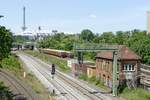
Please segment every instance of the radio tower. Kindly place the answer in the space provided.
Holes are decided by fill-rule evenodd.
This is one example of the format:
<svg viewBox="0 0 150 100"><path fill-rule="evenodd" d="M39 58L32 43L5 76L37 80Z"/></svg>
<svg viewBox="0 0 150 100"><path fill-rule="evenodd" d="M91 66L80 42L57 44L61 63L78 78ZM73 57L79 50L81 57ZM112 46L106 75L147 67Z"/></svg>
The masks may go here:
<svg viewBox="0 0 150 100"><path fill-rule="evenodd" d="M27 29L25 21L26 21L25 18L25 7L23 7L23 25L22 30L25 31Z"/></svg>

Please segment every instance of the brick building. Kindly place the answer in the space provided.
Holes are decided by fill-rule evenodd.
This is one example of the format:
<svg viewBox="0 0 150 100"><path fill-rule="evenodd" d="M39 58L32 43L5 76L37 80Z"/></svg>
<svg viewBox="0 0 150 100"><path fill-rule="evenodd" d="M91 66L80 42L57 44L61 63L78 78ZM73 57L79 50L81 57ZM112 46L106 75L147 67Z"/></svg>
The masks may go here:
<svg viewBox="0 0 150 100"><path fill-rule="evenodd" d="M94 65L95 66L91 65L88 65L87 68L87 76L90 78L94 76L96 76L96 66Z"/></svg>
<svg viewBox="0 0 150 100"><path fill-rule="evenodd" d="M95 63L90 61L83 61L83 64L79 64L78 61L74 61L71 65L72 72L74 76L78 76L79 74L83 74L87 75L87 69L89 68L90 70L90 67L95 65ZM90 74L92 74L91 72Z"/></svg>
<svg viewBox="0 0 150 100"><path fill-rule="evenodd" d="M126 79L126 78L125 74L129 74L137 76L139 74L140 66L140 57L137 55L130 49L124 45L118 45L116 46L119 50L117 57L118 55L118 63L117 61L118 70L119 74L118 75L119 83L125 83ZM112 86L112 75L113 69L112 71L113 65L113 53L110 51L105 51L103 52L97 53L96 60L96 74L97 78L99 78L101 82L102 82L107 86L111 88Z"/></svg>

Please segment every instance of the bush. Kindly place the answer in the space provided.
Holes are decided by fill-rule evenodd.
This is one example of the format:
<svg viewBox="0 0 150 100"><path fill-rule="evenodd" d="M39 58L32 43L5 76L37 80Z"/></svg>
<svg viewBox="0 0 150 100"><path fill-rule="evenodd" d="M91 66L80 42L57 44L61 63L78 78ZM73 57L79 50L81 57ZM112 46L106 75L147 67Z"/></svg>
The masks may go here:
<svg viewBox="0 0 150 100"><path fill-rule="evenodd" d="M18 69L21 69L21 66L17 58L16 59L16 55L12 54L7 57L9 58L4 58L1 63L2 67L2 68L9 69L14 71L18 71Z"/></svg>
<svg viewBox="0 0 150 100"><path fill-rule="evenodd" d="M4 99L9 100L13 100L12 97L13 94L12 93L9 89L8 87L4 86L4 83L2 82L0 82L0 99L2 100L6 100Z"/></svg>

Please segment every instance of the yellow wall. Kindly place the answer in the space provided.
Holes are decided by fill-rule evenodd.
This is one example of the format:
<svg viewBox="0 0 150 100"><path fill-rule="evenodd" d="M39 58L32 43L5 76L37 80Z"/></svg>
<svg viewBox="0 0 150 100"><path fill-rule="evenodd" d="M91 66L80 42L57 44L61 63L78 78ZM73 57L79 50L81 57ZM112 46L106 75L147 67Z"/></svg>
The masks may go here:
<svg viewBox="0 0 150 100"><path fill-rule="evenodd" d="M87 68L87 76L89 77L96 76L96 68Z"/></svg>

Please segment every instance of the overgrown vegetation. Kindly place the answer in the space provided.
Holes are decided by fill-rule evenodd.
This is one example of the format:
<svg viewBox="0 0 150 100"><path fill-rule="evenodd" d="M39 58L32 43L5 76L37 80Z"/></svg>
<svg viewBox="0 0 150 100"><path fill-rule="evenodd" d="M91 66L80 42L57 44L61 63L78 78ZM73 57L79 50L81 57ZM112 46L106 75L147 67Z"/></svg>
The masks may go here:
<svg viewBox="0 0 150 100"><path fill-rule="evenodd" d="M146 91L145 90L141 88L133 89L129 89L126 87L121 91L122 92L118 95L122 97L126 100L150 100L150 92ZM94 76L89 78L88 79L87 75L83 74L81 74L78 78L82 80L86 81L99 87L102 89L103 89L104 92L110 92L111 90L105 86L103 85L105 84L101 84L103 83Z"/></svg>
<svg viewBox="0 0 150 100"><path fill-rule="evenodd" d="M122 93L121 96L126 100L150 100L150 92L144 90L140 88L135 89L131 89L125 88Z"/></svg>
<svg viewBox="0 0 150 100"><path fill-rule="evenodd" d="M140 56L141 56L142 60L143 63L150 64L150 34L146 34L148 33L145 31L135 30L123 32L124 31L119 31L115 33L111 32L97 33L95 34L91 31L87 29L84 30L80 33L82 34L68 35L70 34L58 33L56 34L48 37L38 42L39 47L42 48L51 48L56 49L69 50L73 50L73 44L76 43L85 43L90 42L88 43L110 44L126 45L132 49L134 51ZM96 55L94 54L85 53L85 58L90 59L92 58L93 60L93 55Z"/></svg>
<svg viewBox="0 0 150 100"><path fill-rule="evenodd" d="M67 65L67 61L62 59L58 57L53 56L41 53L37 51L31 51L29 50L24 52L39 58L40 59L49 63L52 63L57 65L59 70L65 72L71 71L70 70L69 66L68 68Z"/></svg>
<svg viewBox="0 0 150 100"><path fill-rule="evenodd" d="M16 43L20 43L31 42L35 39L30 39L28 36L16 35L17 36L13 36L13 42Z"/></svg>
<svg viewBox="0 0 150 100"><path fill-rule="evenodd" d="M89 82L91 84L95 85L101 89L105 92L110 92L111 91L108 87L104 86L105 85L101 82L100 82L99 78L98 80L95 76L89 78L87 75L83 74L81 74L78 78L85 81Z"/></svg>
<svg viewBox="0 0 150 100"><path fill-rule="evenodd" d="M46 100L51 98L49 95L49 94L45 88L31 72L27 73L26 78L23 77L23 72L24 74L25 69L23 69L23 65L24 66L22 63L15 54L12 54L7 57L9 58L4 58L1 63L2 64L2 68L9 71L10 72L11 72L18 78L22 81L26 83L31 86L34 91L38 94L39 94L39 96L43 99L41 100Z"/></svg>
<svg viewBox="0 0 150 100"><path fill-rule="evenodd" d="M24 72L23 71L21 67L20 62L18 60L16 55L14 54L10 54L8 57L3 59L1 63L2 64L2 68L6 69L10 71L12 71L17 74L20 72Z"/></svg>
<svg viewBox="0 0 150 100"><path fill-rule="evenodd" d="M0 26L0 63L1 61L1 60L7 57L10 53L13 40L12 36L12 32L11 34L10 30L6 29L4 26Z"/></svg>
<svg viewBox="0 0 150 100"><path fill-rule="evenodd" d="M13 94L12 93L9 89L9 88L5 86L3 82L0 82L0 100L13 100L12 97Z"/></svg>

